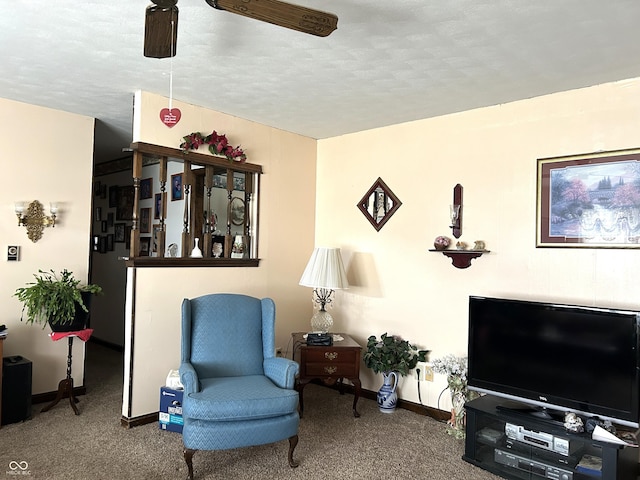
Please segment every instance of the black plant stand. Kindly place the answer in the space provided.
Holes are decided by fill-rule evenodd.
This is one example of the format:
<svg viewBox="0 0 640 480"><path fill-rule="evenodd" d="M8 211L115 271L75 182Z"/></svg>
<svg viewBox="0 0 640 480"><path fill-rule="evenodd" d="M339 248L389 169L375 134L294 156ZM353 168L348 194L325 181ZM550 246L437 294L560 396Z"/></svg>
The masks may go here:
<svg viewBox="0 0 640 480"><path fill-rule="evenodd" d="M46 412L59 403L60 400L67 397L75 415L79 415L80 413L76 405L80 401L75 396L73 390L72 365L72 350L74 337L79 337L85 341L89 338L93 330L91 329L86 329L76 332L52 333L51 336L54 341L58 340L66 336L68 340L68 346L67 365L66 378L59 382L56 398L49 404L42 409L41 412Z"/></svg>

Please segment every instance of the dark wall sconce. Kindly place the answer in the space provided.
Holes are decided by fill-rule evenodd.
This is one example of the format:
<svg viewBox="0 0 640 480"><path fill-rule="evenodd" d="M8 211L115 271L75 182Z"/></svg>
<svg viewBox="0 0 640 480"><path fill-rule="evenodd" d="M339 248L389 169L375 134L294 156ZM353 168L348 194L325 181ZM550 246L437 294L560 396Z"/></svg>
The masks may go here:
<svg viewBox="0 0 640 480"><path fill-rule="evenodd" d="M458 184L454 187L453 196L453 204L450 205L450 215L451 223L450 228L452 229L452 233L455 238L459 238L462 234L462 196L463 190L462 185Z"/></svg>

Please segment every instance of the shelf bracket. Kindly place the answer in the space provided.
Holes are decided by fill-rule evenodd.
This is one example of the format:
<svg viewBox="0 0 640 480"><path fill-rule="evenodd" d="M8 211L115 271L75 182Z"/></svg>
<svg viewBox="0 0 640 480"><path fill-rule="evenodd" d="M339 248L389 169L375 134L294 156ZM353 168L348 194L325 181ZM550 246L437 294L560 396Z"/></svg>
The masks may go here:
<svg viewBox="0 0 640 480"><path fill-rule="evenodd" d="M489 250L439 250L431 249L430 252L439 252L448 257L452 259L452 265L457 268L462 269L468 268L471 264L471 259L477 258L481 256L485 253L489 253Z"/></svg>

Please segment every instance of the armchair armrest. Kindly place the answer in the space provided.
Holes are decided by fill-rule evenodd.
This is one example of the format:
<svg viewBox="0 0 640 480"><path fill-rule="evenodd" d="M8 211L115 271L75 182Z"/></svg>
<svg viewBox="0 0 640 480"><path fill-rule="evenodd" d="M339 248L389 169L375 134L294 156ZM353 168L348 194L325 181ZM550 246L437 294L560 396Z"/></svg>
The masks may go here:
<svg viewBox="0 0 640 480"><path fill-rule="evenodd" d="M199 382L197 373L191 363L185 362L180 365L179 370L180 378L181 382L184 387L184 393L188 395L188 394L197 392L200 388L199 386Z"/></svg>
<svg viewBox="0 0 640 480"><path fill-rule="evenodd" d="M280 357L273 357L269 358L265 358L263 364L264 372L266 376L281 388L293 389L295 384L295 378L298 373L299 369L298 363L292 360Z"/></svg>

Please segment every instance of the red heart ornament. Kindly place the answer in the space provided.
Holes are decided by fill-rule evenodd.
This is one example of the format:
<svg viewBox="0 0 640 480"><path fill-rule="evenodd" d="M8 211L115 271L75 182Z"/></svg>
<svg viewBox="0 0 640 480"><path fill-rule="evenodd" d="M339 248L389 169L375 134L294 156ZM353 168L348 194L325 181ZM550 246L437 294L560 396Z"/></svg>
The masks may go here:
<svg viewBox="0 0 640 480"><path fill-rule="evenodd" d="M177 124L180 120L181 116L181 111L177 108L173 108L171 109L167 108L163 108L160 112L160 119L167 127L171 128Z"/></svg>

